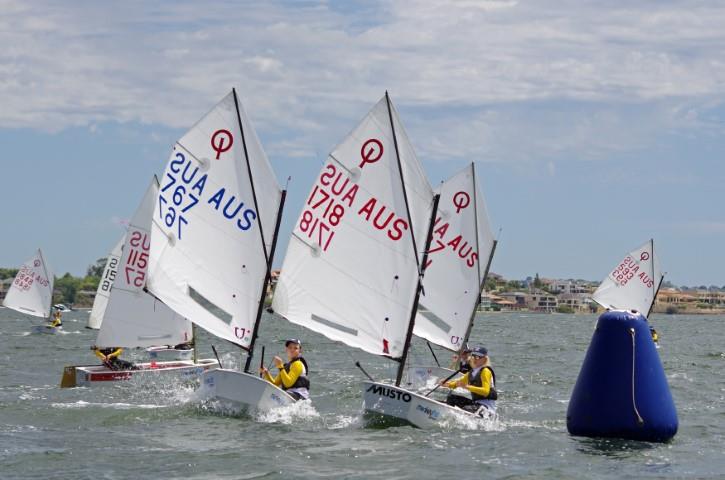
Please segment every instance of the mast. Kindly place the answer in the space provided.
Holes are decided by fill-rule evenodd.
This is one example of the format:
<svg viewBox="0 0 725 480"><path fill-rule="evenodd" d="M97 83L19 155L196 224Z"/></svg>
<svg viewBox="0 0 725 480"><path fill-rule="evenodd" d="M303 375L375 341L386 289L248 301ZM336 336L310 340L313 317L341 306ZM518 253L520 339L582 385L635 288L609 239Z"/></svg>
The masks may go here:
<svg viewBox="0 0 725 480"><path fill-rule="evenodd" d="M661 287L662 282L664 278L664 274L663 273L660 277L659 283L656 290L646 317L646 319L649 319L649 317L653 309L655 304L656 298Z"/></svg>
<svg viewBox="0 0 725 480"><path fill-rule="evenodd" d="M405 203L407 216L411 231L411 238L415 255L416 263L419 276L422 275L416 242L414 232L410 211L407 193L405 185L399 151L398 143L392 115L391 103L387 90L385 94L386 101L389 117L393 137L397 163L399 168L399 172ZM426 251L429 249L426 246Z"/></svg>
<svg viewBox="0 0 725 480"><path fill-rule="evenodd" d="M192 329L192 345L193 351L192 356L192 360L194 364L198 363L197 343L196 341L197 337L196 326L192 321L191 325Z"/></svg>
<svg viewBox="0 0 725 480"><path fill-rule="evenodd" d="M49 283L50 287L50 299L48 309L48 314L47 321L49 321L52 317L53 293L53 283L50 278L48 272L45 260L41 249L38 247L38 253L40 257L44 273L46 278Z"/></svg>
<svg viewBox="0 0 725 480"><path fill-rule="evenodd" d="M468 327L465 334L463 342L459 351L459 355L467 342L468 342L474 321L475 315L481 302L481 293L485 287L485 283L487 279L491 263L497 246L498 240L494 240L492 249L488 259L484 275L480 284L479 293L477 301L475 306L472 312Z"/></svg>
<svg viewBox="0 0 725 480"><path fill-rule="evenodd" d="M436 193L433 198L433 206L426 238L425 248L422 259L423 269L418 278L418 283L412 308L411 315L401 358L399 360L399 365L397 373L395 386L399 386L401 382L407 358L407 355L410 344L415 323L415 318L418 307L420 294L422 290L422 280L432 237L433 230L435 223L440 195ZM411 229L411 235L413 235L412 227Z"/></svg>
<svg viewBox="0 0 725 480"><path fill-rule="evenodd" d="M407 216L410 227L412 244L415 257L418 274L418 283L411 313L411 317L409 323L403 348L403 354L399 360L399 366L396 379L396 386L400 385L414 326L416 313L418 308L419 298L422 287L422 279L423 271L421 268L421 263L418 258L418 252L415 237L415 230L412 221L401 161L400 156L398 143L393 118L391 104L388 92L386 90L385 94L386 102L390 124L393 137L395 150L401 185L403 192ZM426 240L426 244L423 256L423 266L425 264L432 237L432 230L434 225L439 199L439 195L434 195L432 213Z"/></svg>
<svg viewBox="0 0 725 480"><path fill-rule="evenodd" d="M464 338L461 347L458 352L459 356L469 339L472 329L475 316L481 302L481 293L485 287L485 283L487 279L491 263L497 246L498 240L494 240L492 248L488 258L483 278L480 277L480 269L477 267L477 272L479 276L479 285L478 296L474 306ZM477 207L477 186L475 170L475 163L471 163L473 181L472 179L473 187L474 209L476 241L477 252L480 252L478 216Z"/></svg>
<svg viewBox="0 0 725 480"><path fill-rule="evenodd" d="M240 115L238 99L235 87L232 90L235 106L236 114L241 135L243 148L247 170L251 188L255 210L257 214L257 222L260 233L262 248L267 266L267 272L265 276L265 286L266 284L266 279L269 273L269 258L267 253L261 218L261 213L258 207L258 203L249 158L242 120ZM249 347L239 346L244 350L250 353L250 357L254 346L255 337L253 332L252 340ZM258 321L261 316L262 301L258 308L255 324L253 330L256 330ZM262 291L262 299L264 299L265 287L263 284Z"/></svg>
<svg viewBox="0 0 725 480"><path fill-rule="evenodd" d="M277 243L278 235L287 191L286 189L281 192L280 205L278 211L274 233L270 251L270 255L267 264L267 268L258 306L257 314L252 332L252 336L244 371L248 374L253 356L253 348L258 335L258 331L267 291L267 287L271 281L271 272L272 262Z"/></svg>

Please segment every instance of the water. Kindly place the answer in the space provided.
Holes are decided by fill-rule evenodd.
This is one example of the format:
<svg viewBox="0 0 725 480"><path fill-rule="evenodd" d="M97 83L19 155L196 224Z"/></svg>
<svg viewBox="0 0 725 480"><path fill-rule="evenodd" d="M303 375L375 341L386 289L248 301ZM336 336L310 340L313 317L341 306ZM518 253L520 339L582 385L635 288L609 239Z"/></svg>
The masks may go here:
<svg viewBox="0 0 725 480"><path fill-rule="evenodd" d="M472 339L489 347L501 394L498 422L481 426L462 424L426 431L404 426L379 430L364 428L360 420L362 375L353 364L357 358L375 378L391 378L395 364L343 346L269 315L264 318L260 343L267 346L267 361L284 350L280 342L287 337L301 337L310 366L314 406L298 405L288 411L253 417L221 417L201 407L192 388L169 381L164 385L131 383L95 388L58 389L63 365L97 363L89 349L96 333L84 328L88 312L74 312L64 315L64 335L29 335L32 320L8 309L0 309L0 478L109 479L142 478L186 479L321 478L664 478L723 478L725 455L725 317L656 315L653 319L664 347L659 350L678 410L680 433L668 444L573 438L567 432L564 412L597 318L592 316L512 314L479 315ZM225 366L240 365L240 354L232 346L214 340ZM427 364L431 359L424 344L416 343L413 355ZM201 336L201 353L211 357L210 336Z"/></svg>

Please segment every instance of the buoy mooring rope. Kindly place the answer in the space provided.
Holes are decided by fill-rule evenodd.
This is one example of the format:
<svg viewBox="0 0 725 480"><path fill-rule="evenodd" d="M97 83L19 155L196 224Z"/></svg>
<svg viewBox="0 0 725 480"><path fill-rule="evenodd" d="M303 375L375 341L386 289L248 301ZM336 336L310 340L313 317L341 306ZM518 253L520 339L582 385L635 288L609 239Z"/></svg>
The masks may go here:
<svg viewBox="0 0 725 480"><path fill-rule="evenodd" d="M632 344L632 368L631 373L632 395L632 405L635 413L637 417L637 421L638 425L643 426L644 424L644 420L640 414L636 404L635 387L635 362L636 358L635 353L636 348L635 337L635 329L630 327L629 330L631 336Z"/></svg>

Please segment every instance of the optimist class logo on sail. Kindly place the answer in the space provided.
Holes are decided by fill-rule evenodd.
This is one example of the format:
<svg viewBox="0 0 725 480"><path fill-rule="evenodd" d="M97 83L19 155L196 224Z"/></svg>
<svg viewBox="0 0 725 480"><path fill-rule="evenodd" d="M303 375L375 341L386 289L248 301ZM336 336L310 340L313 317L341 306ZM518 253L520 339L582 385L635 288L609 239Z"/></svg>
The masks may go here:
<svg viewBox="0 0 725 480"><path fill-rule="evenodd" d="M205 206L233 225L240 232L245 232L252 228L257 217L257 213L246 198L237 198L237 188L227 183L230 179L213 177L210 182L210 173L203 172L198 161L192 160L192 156L179 151L174 147L175 152L166 170L159 195L158 204L158 218L174 233L179 240L183 239L184 232L189 226L190 213L200 205ZM229 150L234 142L232 134L227 130L217 130L211 137L209 144L220 161L233 161L232 157L225 159L221 154Z"/></svg>
<svg viewBox="0 0 725 480"><path fill-rule="evenodd" d="M372 195L365 201L358 200L359 186L350 176L348 171L329 161L324 167L307 201L297 226L299 238L305 236L317 244L322 251L327 251L332 243L337 228L347 212L353 211L376 230L384 232L389 240L399 241L409 228L408 221L399 216L389 207ZM383 143L378 139L372 138L365 141L360 147L360 161L355 163L360 168L361 176L369 168L381 159L384 151Z"/></svg>

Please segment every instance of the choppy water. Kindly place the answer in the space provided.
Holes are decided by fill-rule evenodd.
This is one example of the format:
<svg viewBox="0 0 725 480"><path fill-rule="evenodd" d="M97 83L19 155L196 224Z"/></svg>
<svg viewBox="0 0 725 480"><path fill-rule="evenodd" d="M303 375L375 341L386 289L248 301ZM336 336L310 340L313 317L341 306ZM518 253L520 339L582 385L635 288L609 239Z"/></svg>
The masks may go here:
<svg viewBox="0 0 725 480"><path fill-rule="evenodd" d="M200 479L223 478L652 478L722 478L725 474L725 317L689 316L656 316L652 319L661 335L661 355L679 413L680 431L670 444L572 438L567 432L564 412L597 318L593 316L504 314L478 316L472 339L488 346L496 370L501 397L498 422L479 427L464 424L428 431L403 426L379 430L363 428L360 420L362 375L353 365L357 358L375 378L391 378L393 363L356 351L268 315L264 319L260 345L265 343L268 357L283 350L280 340L291 336L302 337L311 370L314 404L265 416L233 418L215 415L200 407L192 388L170 382L166 385L130 383L106 387L66 389L57 388L64 364L96 363L89 349L96 333L84 328L87 312L66 313L64 335L30 335L31 318L0 308L0 478L63 478L116 479L131 478ZM216 341L224 366L241 363L238 350ZM431 362L426 346L416 342L414 353L425 363ZM203 356L210 356L209 337L200 339Z"/></svg>

